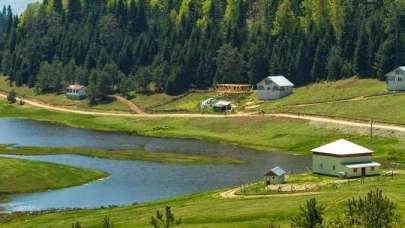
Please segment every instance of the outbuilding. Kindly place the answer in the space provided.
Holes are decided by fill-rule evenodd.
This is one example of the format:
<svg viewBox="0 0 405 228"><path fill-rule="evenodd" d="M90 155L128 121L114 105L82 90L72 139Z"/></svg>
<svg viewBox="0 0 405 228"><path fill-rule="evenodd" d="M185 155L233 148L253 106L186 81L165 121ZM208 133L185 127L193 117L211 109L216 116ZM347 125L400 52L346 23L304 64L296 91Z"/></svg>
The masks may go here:
<svg viewBox="0 0 405 228"><path fill-rule="evenodd" d="M285 177L286 173L283 169L279 167L272 168L269 172L264 175L264 178L265 186L273 185L277 185L284 184L285 182Z"/></svg>
<svg viewBox="0 0 405 228"><path fill-rule="evenodd" d="M257 84L257 93L258 99L263 100L272 100L279 99L288 95L292 94L294 86L295 85L286 78L287 77L281 76L269 76Z"/></svg>
<svg viewBox="0 0 405 228"><path fill-rule="evenodd" d="M213 108L216 113L217 112L224 112L231 111L232 109L232 103L228 101L221 100L217 102L213 105Z"/></svg>
<svg viewBox="0 0 405 228"><path fill-rule="evenodd" d="M405 66L401 66L385 75L386 77L387 87L388 91L405 91Z"/></svg>
<svg viewBox="0 0 405 228"><path fill-rule="evenodd" d="M319 174L348 178L369 176L378 175L381 164L373 161L372 156L373 151L366 148L343 139L341 139L326 145L313 149L313 172Z"/></svg>
<svg viewBox="0 0 405 228"><path fill-rule="evenodd" d="M74 85L69 85L66 89L66 96L71 99L82 99L86 97L87 95L87 89L86 87L81 85L76 84Z"/></svg>

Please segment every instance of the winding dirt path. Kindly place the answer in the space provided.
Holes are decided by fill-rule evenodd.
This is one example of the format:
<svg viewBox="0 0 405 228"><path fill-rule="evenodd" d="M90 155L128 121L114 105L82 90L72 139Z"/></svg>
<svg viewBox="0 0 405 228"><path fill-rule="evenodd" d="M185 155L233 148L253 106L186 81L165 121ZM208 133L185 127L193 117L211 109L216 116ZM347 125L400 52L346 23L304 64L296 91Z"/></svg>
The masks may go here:
<svg viewBox="0 0 405 228"><path fill-rule="evenodd" d="M236 189L231 189L227 191L220 193L219 196L222 199L246 199L265 198L281 198L286 197L305 196L309 196L318 195L321 193L319 192L310 192L290 193L277 194L261 195L239 195L235 193L240 189L238 188L234 188Z"/></svg>
<svg viewBox="0 0 405 228"><path fill-rule="evenodd" d="M277 113L272 114L258 115L257 112L246 113L230 114L227 115L223 114L184 114L180 113L176 114L153 114L143 113L139 114L127 113L116 113L93 111L88 111L76 110L63 107L60 107L42 103L28 99L24 99L24 103L31 106L45 109L53 111L57 111L61 112L78 114L98 116L132 117L153 118L166 118L164 117L173 118L228 118L251 117L257 118L266 117L275 117L310 121L322 123L346 126L352 127L365 128L370 128L370 123L366 121L362 121L346 119L347 120L342 119L318 116L308 115ZM388 130L392 131L405 133L405 126L403 125L386 124L380 123L373 123L373 129ZM0 91L0 98L5 98L8 96L4 93Z"/></svg>
<svg viewBox="0 0 405 228"><path fill-rule="evenodd" d="M133 112L137 114L147 114L144 111L135 104L127 99L121 96L116 95L112 96L114 97L119 101L127 105L129 109Z"/></svg>

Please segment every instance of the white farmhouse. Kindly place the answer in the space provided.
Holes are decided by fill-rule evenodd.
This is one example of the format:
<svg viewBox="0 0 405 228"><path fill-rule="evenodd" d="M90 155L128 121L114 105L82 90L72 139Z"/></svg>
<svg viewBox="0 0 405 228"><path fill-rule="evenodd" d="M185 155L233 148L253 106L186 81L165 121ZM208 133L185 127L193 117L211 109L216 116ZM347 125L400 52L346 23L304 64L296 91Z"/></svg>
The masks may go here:
<svg viewBox="0 0 405 228"><path fill-rule="evenodd" d="M379 174L380 164L372 160L372 155L373 151L343 139L331 143L312 150L313 154L313 172L319 174L344 177L348 178L357 177L377 175Z"/></svg>
<svg viewBox="0 0 405 228"><path fill-rule="evenodd" d="M294 84L288 80L288 79L283 76L269 76L257 84L257 95L260 100L272 100L279 99L286 96L290 95L293 92Z"/></svg>
<svg viewBox="0 0 405 228"><path fill-rule="evenodd" d="M405 66L401 66L387 74L386 75L387 87L388 91L405 91Z"/></svg>
<svg viewBox="0 0 405 228"><path fill-rule="evenodd" d="M87 88L84 86L76 84L72 85L69 85L66 89L66 96L71 99L82 99L86 97L87 95Z"/></svg>

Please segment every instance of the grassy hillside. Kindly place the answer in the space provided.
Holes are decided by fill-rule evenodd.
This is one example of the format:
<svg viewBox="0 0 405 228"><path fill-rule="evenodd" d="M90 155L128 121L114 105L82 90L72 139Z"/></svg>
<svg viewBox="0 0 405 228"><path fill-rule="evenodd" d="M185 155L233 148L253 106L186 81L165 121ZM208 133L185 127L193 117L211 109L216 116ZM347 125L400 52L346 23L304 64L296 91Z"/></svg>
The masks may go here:
<svg viewBox="0 0 405 228"><path fill-rule="evenodd" d="M323 102L336 101L360 97L364 97L387 94L386 86L385 82L372 79L365 79L352 78L333 82L322 82L294 89L294 94L279 100L269 101L264 102L260 108L268 112L274 112L279 110L284 107L293 105L317 103Z"/></svg>
<svg viewBox="0 0 405 228"><path fill-rule="evenodd" d="M115 228L116 227L149 227L149 221L151 216L155 215L155 210L163 210L166 205L172 206L172 210L177 218L182 218L183 224L178 227L213 227L230 228L236 227L240 228L251 227L267 227L270 222L274 223L283 227L289 227L291 217L297 214L299 207L313 196L306 196L246 199L222 199L218 198L218 192L209 192L151 203L111 209L87 210L68 212L64 212L41 215L24 216L9 223L3 224L4 227L16 227L20 228L29 227L68 227L74 222L78 221L85 227L97 227L101 225L104 216L109 216ZM351 198L363 195L372 189L377 188L383 190L384 194L397 204L397 211L400 215L405 216L405 177L402 175L394 178L384 177L366 178L364 185L360 181L352 182L350 185L344 184L337 189L330 187L325 187L321 189L321 195L314 196L325 206L327 219L333 218L337 215L342 213L346 201Z"/></svg>
<svg viewBox="0 0 405 228"><path fill-rule="evenodd" d="M8 82L4 76L0 76L0 91L8 92L14 89L18 95L18 96L32 99L52 105L62 106L74 109L84 110L107 111L129 112L130 111L126 104L121 103L114 98L111 98L102 103L92 106L89 105L89 99L79 100L73 100L69 99L63 94L55 94L53 93L49 94L37 95L32 88L24 87L18 87L10 86Z"/></svg>
<svg viewBox="0 0 405 228"><path fill-rule="evenodd" d="M405 109L404 105L405 101L405 94L399 93L401 94L396 94L364 100L350 101L333 104L321 104L313 106L301 107L290 107L284 110L294 113L303 113L307 114L331 116L335 117L368 120L374 120L388 123L405 124Z"/></svg>
<svg viewBox="0 0 405 228"><path fill-rule="evenodd" d="M33 192L79 185L98 179L108 176L104 172L68 166L42 162L5 158L0 158L0 194L9 194L18 193Z"/></svg>

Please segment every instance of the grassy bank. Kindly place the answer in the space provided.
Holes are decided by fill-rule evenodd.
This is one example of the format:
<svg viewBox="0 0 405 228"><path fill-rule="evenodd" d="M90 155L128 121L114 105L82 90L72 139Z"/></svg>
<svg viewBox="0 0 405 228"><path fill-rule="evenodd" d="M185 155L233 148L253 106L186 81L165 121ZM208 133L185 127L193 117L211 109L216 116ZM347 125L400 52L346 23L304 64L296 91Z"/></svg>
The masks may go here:
<svg viewBox="0 0 405 228"><path fill-rule="evenodd" d="M28 98L51 105L60 106L80 110L106 111L117 112L131 112L127 105L119 101L112 97L106 100L102 103L95 105L89 105L89 99L79 100L73 100L69 99L63 94L55 94L55 93L36 95L33 88L24 87L20 87L10 86L8 81L6 81L6 77L0 75L0 91L8 92L14 89L19 97Z"/></svg>
<svg viewBox="0 0 405 228"><path fill-rule="evenodd" d="M154 215L156 210L162 210L166 205L170 205L177 218L182 218L184 223L178 227L219 227L224 228L237 227L241 228L248 227L267 227L270 222L280 225L283 227L289 227L291 217L297 214L300 206L313 196L278 197L270 198L238 199L220 199L217 192L209 192L200 194L193 195L146 204L108 209L87 210L47 214L36 216L24 216L16 219L9 223L3 224L4 227L16 227L20 228L29 227L68 227L74 222L79 221L83 227L96 227L100 226L104 216L109 216L115 227L149 227L149 223L150 217ZM364 185L360 181L356 181L349 184L342 184L338 189L330 188L322 188L319 195L315 196L326 208L326 216L328 219L333 218L337 215L342 213L348 199L366 194L371 189L378 188L383 190L384 194L397 204L397 211L400 215L405 216L405 177L402 175L392 179L388 177L380 177L366 178Z"/></svg>
<svg viewBox="0 0 405 228"><path fill-rule="evenodd" d="M293 94L280 100L268 101L264 102L260 108L268 112L275 112L287 106L302 104L307 104L323 102L336 101L354 98L381 95L387 94L386 86L385 82L371 79L363 79L351 78L334 82L324 82L313 84L295 89Z"/></svg>
<svg viewBox="0 0 405 228"><path fill-rule="evenodd" d="M186 164L240 164L244 163L243 161L231 159L232 158L202 156L194 155L189 155L174 153L170 153L148 152L140 150L109 150L93 148L62 148L30 147L20 147L16 148L5 145L0 145L0 154L27 155L47 155L70 154L108 159L123 160L139 160L146 161L163 163Z"/></svg>
<svg viewBox="0 0 405 228"><path fill-rule="evenodd" d="M350 118L366 120L374 120L388 123L401 124L405 124L405 109L404 105L405 99L405 94L401 93L380 97L364 100L350 101L333 104L322 104L304 107L289 107L285 109L287 112L329 116L344 118Z"/></svg>
<svg viewBox="0 0 405 228"><path fill-rule="evenodd" d="M0 158L0 194L10 194L19 193L34 192L67 187L79 185L108 176L106 173L99 171L56 164L43 162L6 158Z"/></svg>
<svg viewBox="0 0 405 228"><path fill-rule="evenodd" d="M371 143L367 135L368 131L362 132L351 129L326 128L306 121L265 117L217 118L150 118L95 116L74 114L48 111L36 108L14 105L9 105L0 100L0 117L24 118L43 121L47 121L68 126L106 131L124 132L128 133L148 136L167 137L192 138L210 141L223 142L268 151L289 152L299 154L308 154L311 149L340 138L345 138L377 151L375 155L379 160L393 160L405 162L405 143L403 139L394 137L390 134L375 136Z"/></svg>

